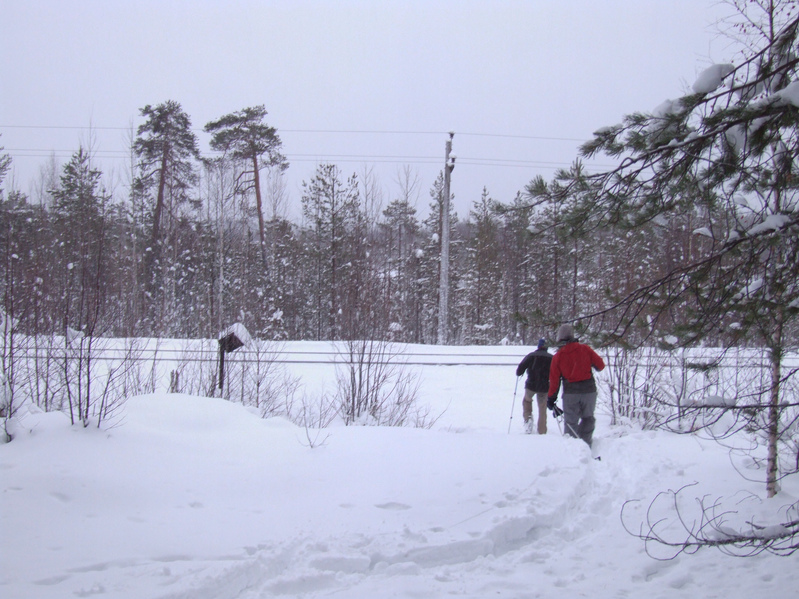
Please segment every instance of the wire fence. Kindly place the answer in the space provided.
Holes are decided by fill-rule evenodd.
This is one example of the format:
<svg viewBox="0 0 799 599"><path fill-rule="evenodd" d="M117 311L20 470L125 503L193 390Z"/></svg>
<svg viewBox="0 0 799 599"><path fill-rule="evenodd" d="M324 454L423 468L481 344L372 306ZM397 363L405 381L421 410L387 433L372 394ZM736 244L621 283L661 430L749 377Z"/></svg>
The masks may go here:
<svg viewBox="0 0 799 599"><path fill-rule="evenodd" d="M504 368L513 373L530 348L523 346L433 346L386 343L367 357L354 355L348 342L282 342L255 340L220 359L220 343L216 340L140 339L37 337L17 336L4 342L2 356L2 391L0 416L10 417L24 404L33 404L45 410L69 411L75 421L103 421L129 396L163 390L209 396L219 396L258 408L263 414L290 413L300 385L298 378L304 366L327 365L333 369L391 367L410 369L443 367ZM767 351L760 348L696 349L667 352L652 348L629 351L611 348L599 350L608 366L598 378L601 398L614 421L635 421L645 427L654 427L685 407L708 396L717 401L729 401L728 397L758 399L770 388L771 363ZM799 369L799 354L788 353L781 364L788 377Z"/></svg>

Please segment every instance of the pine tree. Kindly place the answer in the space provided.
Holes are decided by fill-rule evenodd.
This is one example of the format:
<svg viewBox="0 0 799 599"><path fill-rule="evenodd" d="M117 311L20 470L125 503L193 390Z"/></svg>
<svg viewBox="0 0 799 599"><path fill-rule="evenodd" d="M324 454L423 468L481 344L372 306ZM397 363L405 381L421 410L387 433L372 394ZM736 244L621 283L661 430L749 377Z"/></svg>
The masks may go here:
<svg viewBox="0 0 799 599"><path fill-rule="evenodd" d="M354 174L344 185L341 181L339 168L331 164L321 164L311 182L303 182L302 204L304 217L310 226L308 250L314 265L313 296L315 300L317 339L340 339L342 334L342 312L346 308L344 304L345 292L353 272L352 263L353 251L357 246L357 229L360 207L357 180Z"/></svg>
<svg viewBox="0 0 799 599"><path fill-rule="evenodd" d="M395 340L408 340L406 329L410 323L412 312L411 290L412 286L410 262L413 258L413 251L418 233L419 226L416 216L416 209L411 206L407 198L393 200L382 213L386 219L382 226L384 243L377 245L383 247L386 255L385 279L386 283L386 302L389 308L389 318L394 330Z"/></svg>
<svg viewBox="0 0 799 599"><path fill-rule="evenodd" d="M4 194L4 190L2 186L6 175L11 165L11 157L7 154L3 154L4 147L0 145L0 199L2 199Z"/></svg>
<svg viewBox="0 0 799 599"><path fill-rule="evenodd" d="M236 181L236 193L245 194L252 190L255 194L262 260L267 264L267 244L261 185L261 171L265 168L276 168L281 171L288 169L288 163L281 153L282 143L274 127L269 126L264 122L267 112L264 105L259 105L228 114L206 124L204 130L213 134L210 144L211 149L225 153L235 160L240 160L246 165Z"/></svg>
<svg viewBox="0 0 799 599"><path fill-rule="evenodd" d="M191 128L191 121L178 102L168 101L155 106L147 105L139 111L146 120L138 129L133 148L137 161L137 174L132 186L134 201L144 203L149 223L149 235L143 261L145 288L145 295L151 308L150 318L152 323L162 323L166 312L164 292L164 275L168 270L164 261L177 259L176 253L168 257L163 251L177 247L170 240L185 209L194 204L191 191L197 180L194 162L200 158L196 136ZM160 314L151 311L159 298L162 303Z"/></svg>
<svg viewBox="0 0 799 599"><path fill-rule="evenodd" d="M500 283L499 224L496 218L493 201L488 194L488 190L484 187L480 199L473 203L468 222L469 234L465 247L467 259L461 279L460 310L462 337L464 343L474 343L485 344L495 340L499 327Z"/></svg>
<svg viewBox="0 0 799 599"><path fill-rule="evenodd" d="M525 188L525 197L538 205L531 215L531 227L535 232L536 243L534 261L537 266L537 291L533 321L538 321L550 328L558 323L571 320L575 317L577 288L574 282L574 263L577 251L575 247L576 240L569 238L569 228L563 215L568 213L572 201L567 189L556 180L548 184L542 177L537 177Z"/></svg>
<svg viewBox="0 0 799 599"><path fill-rule="evenodd" d="M530 338L537 339L546 334L537 322L533 322L532 315L538 303L535 292L538 277L547 275L538 266L538 262L535 257L538 240L530 231L532 210L528 206L521 193L518 193L510 205L498 203L493 207L500 224L499 244L501 249L500 312L501 321L500 330L507 335L506 342L526 344Z"/></svg>
<svg viewBox="0 0 799 599"><path fill-rule="evenodd" d="M110 195L101 186L101 171L92 167L89 154L81 147L64 167L59 187L51 192L55 201L52 209L55 235L59 248L60 266L57 277L62 281L63 313L63 328L68 326L93 335L106 309L106 293L105 269L108 260L106 244L106 219L109 207Z"/></svg>

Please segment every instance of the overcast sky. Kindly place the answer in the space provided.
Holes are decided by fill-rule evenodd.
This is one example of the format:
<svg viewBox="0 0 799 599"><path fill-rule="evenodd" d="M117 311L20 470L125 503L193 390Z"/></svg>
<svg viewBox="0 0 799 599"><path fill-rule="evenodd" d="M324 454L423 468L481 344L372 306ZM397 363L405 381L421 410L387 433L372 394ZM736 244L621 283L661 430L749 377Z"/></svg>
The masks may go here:
<svg viewBox="0 0 799 599"><path fill-rule="evenodd" d="M397 196L396 172L408 163L417 173L423 187L417 208L426 216L430 189L443 164L446 132L454 131L453 153L458 157L451 185L462 218L485 186L493 198L508 202L537 174L551 179L556 167L568 165L577 155L576 147L599 127L619 122L625 113L652 110L665 99L680 96L709 63L730 60L715 33L715 22L728 11L715 0L581 0L471 1L405 0L401 1L131 0L0 0L0 143L14 159L13 185L27 193L52 152L63 163L88 138L87 129L92 125L97 161L104 171L124 181L127 128L141 124L140 107L175 99L191 118L205 153L208 139L200 130L208 121L251 105L265 104L269 123L279 130L289 162L289 192L298 214L302 180L310 180L319 162L335 162L347 176L373 163L387 202Z"/></svg>

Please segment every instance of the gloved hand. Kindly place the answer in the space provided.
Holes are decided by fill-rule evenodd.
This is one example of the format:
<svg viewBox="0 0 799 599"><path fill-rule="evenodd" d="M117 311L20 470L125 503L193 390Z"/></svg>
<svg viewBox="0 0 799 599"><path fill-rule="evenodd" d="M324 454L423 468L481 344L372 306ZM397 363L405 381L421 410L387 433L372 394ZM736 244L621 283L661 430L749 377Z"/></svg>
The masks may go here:
<svg viewBox="0 0 799 599"><path fill-rule="evenodd" d="M547 408L551 410L555 418L560 417L564 412L556 405L557 397L555 396L549 396L547 400Z"/></svg>

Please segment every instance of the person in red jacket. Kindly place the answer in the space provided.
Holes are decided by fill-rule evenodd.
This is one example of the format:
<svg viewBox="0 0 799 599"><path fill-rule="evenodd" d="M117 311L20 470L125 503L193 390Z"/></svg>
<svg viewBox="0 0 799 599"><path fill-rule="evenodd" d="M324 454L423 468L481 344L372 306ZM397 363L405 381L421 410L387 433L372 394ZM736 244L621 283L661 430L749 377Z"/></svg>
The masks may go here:
<svg viewBox="0 0 799 599"><path fill-rule="evenodd" d="M563 409L566 434L582 439L591 447L595 423L594 411L596 406L597 390L593 375L593 370L600 371L604 369L605 365L601 357L587 345L580 343L574 336L574 328L569 324L562 324L558 331L556 340L562 344L553 358L550 369L548 398L547 405L548 409L555 409L558 394L562 380L563 386Z"/></svg>

